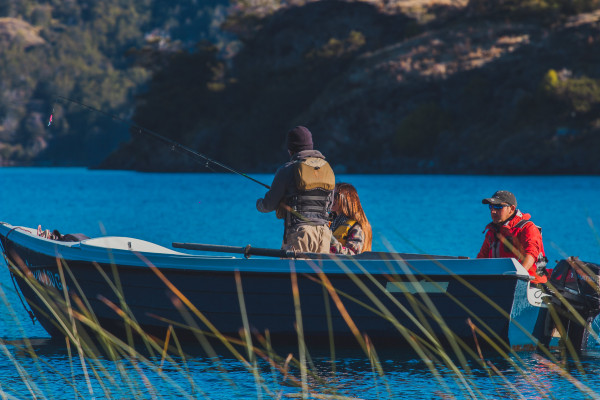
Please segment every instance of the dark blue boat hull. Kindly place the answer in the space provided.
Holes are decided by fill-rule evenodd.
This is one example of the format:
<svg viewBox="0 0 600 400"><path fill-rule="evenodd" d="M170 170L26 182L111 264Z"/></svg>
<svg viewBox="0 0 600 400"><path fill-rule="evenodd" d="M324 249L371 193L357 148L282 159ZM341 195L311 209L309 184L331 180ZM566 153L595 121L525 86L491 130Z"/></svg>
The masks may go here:
<svg viewBox="0 0 600 400"><path fill-rule="evenodd" d="M397 265L391 261L361 260L362 267L351 261L314 260L287 260L212 258L203 261L207 266L201 268L154 264L152 254L138 254L141 263L110 263L103 260L70 258L69 253L78 254L71 248L61 250L59 245L54 255L8 237L0 231L4 249L22 293L38 319L51 336L62 338L71 327L69 316L63 304L62 324L57 322L56 310L48 310L46 300L35 287L38 282L52 292L47 296L65 299L66 292L74 310L83 315L92 314L102 328L119 337L125 337L127 324L112 304L126 311L146 333L163 338L169 326L174 325L180 338L196 338L197 331L194 326L211 336L218 333L238 338L246 325L253 332L264 336L268 332L273 341L297 343L299 326L306 343L328 342L331 335L337 343L356 343L355 333L366 335L377 344L400 346L411 345L416 341L448 343L458 340L473 345L474 335L469 320L496 342L506 346L535 345L527 335L517 343L511 342L510 327L519 278L514 274L489 274L473 272L467 275L446 271L448 265L467 265L444 261L440 266L430 260L422 262L407 260ZM164 277L176 290L169 287L150 265L155 265ZM75 317L80 330L94 331ZM297 300L294 295L294 281L297 281ZM187 299L197 311L183 304ZM472 265L475 270L484 264ZM419 274L421 266L427 273ZM459 260L463 262L474 262L478 260ZM33 284L25 276L33 277Z"/></svg>

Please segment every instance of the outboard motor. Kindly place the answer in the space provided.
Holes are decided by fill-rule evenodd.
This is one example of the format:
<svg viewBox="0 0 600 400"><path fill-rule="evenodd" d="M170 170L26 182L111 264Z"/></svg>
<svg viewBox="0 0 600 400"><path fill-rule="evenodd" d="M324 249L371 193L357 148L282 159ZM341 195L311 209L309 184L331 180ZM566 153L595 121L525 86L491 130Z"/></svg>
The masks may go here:
<svg viewBox="0 0 600 400"><path fill-rule="evenodd" d="M570 340L576 351L580 351L586 349L589 332L588 328L593 320L600 312L600 291L599 287L600 265L581 261L576 257L569 257L568 259L559 261L553 270L545 289L551 294L548 304L549 310L546 320L544 332L542 342L548 343L555 329L560 333L563 340ZM567 307L564 302L567 301L586 323L583 325Z"/></svg>

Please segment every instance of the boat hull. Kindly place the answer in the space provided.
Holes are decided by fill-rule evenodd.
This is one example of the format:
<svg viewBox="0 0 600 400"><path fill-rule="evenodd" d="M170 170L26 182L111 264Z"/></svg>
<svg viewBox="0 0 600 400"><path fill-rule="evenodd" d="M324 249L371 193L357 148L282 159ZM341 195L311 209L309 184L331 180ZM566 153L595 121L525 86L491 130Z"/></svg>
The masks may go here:
<svg viewBox="0 0 600 400"><path fill-rule="evenodd" d="M466 343L472 346L479 335L478 345L487 346L486 336L503 348L536 346L531 334L539 309L523 300L526 275L513 260L417 259L360 259L294 260L195 256L171 251L155 252L136 251L135 241L132 250L89 245L85 243L65 244L37 237L31 233L0 225L0 236L9 265L25 298L44 328L54 337L64 337L74 325L82 325L78 330L95 331L86 321L94 320L109 333L124 338L127 328L134 331L138 328L153 336L164 337L169 326L175 327L180 338L196 338L200 331L209 336L222 335L239 338L244 329L262 336L268 334L273 341L294 344L299 336L306 342L358 343L366 336L377 344L403 346L419 343ZM59 304L53 311L47 304ZM484 333L474 336L474 329Z"/></svg>

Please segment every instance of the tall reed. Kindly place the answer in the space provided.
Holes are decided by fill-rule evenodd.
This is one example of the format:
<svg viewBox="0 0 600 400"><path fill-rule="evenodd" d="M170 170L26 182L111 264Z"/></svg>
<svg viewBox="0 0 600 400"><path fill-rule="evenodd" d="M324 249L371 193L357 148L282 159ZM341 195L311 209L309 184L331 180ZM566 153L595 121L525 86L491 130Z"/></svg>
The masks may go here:
<svg viewBox="0 0 600 400"><path fill-rule="evenodd" d="M449 294L446 301L454 303L471 316L468 323L473 333L475 346L466 342L451 330L432 298L424 290L416 294L406 293L402 299L395 296L357 260L335 259L336 264L360 290L361 296L353 296L334 286L332 279L324 272L320 261L310 260L290 261L290 295L293 299L297 334L295 350L283 355L277 354L270 331L254 332L246 308L243 273L238 271L233 275L240 309L241 328L239 336L224 335L201 310L203 305L193 303L161 270L140 254L150 269L170 293L172 303L181 318L154 316L166 325L164 338L146 333L127 303L118 267L113 263L110 270L94 265L118 302L103 296L99 300L121 317L125 335L116 335L101 325L73 271L60 256L56 260L63 290L43 284L43 279L36 279L24 263L16 265L7 260L11 273L31 290L43 305L34 311L50 319L65 337L64 352L70 368L56 368L50 360L39 356L27 336L25 327L19 327L25 340L21 343L0 343L1 351L14 367L21 384L31 398L57 398L51 386L61 385L72 390L62 398L219 398L221 393L208 391L199 380L197 366L198 355L189 350L199 345L208 362L203 370L219 380L221 387L244 398L291 398L340 399L361 398L361 394L346 390L338 363L340 352L345 350L343 345L338 344L332 321L336 312L355 338L354 349L360 349L365 364L369 368L376 399L398 398L381 355L396 349L394 345L382 346L362 331L349 310L356 305L387 321L398 337L420 361L434 379L435 393L450 398L486 398L487 388L481 388L476 375L483 370L495 386L497 394L523 397L507 371L521 380L540 398L554 398L554 394L546 388L534 369L477 315L470 311L470 305ZM316 362L305 335L300 278L321 286L329 331L327 356L317 351L320 362ZM542 347L535 359L542 365L561 376L583 395L598 397L593 389L585 383L585 371L573 346L563 337L563 355ZM391 282L405 281L419 288L423 277L409 260L398 258L386 261ZM480 300L489 304L511 324L510 316L483 293L463 278L447 271L449 275L477 295ZM20 323L4 291L10 289L2 284L0 295L16 324ZM559 295L559 300L570 310L575 321L587 327L587 321ZM21 394L2 384L0 392L3 398L18 398ZM309 263L314 273L301 275L296 272L295 263ZM239 378L240 369L250 376L254 387L252 391ZM182 342L178 336L185 331L195 338L195 343ZM31 359L37 378L28 370ZM581 379L571 372L573 364ZM401 321L410 321L410 327Z"/></svg>

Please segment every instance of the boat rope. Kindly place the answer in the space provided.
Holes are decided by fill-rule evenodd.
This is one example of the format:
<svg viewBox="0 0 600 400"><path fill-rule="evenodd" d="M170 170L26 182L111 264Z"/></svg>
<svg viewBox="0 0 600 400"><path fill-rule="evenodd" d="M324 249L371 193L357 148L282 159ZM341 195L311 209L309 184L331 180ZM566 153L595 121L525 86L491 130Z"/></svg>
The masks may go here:
<svg viewBox="0 0 600 400"><path fill-rule="evenodd" d="M59 99L76 104L85 109L96 112L100 114L122 123L130 127L135 128L138 133L145 133L169 145L172 151L179 151L191 157L198 162L202 164L207 168L212 170L209 165L212 164L232 173L239 175L259 184L270 190L270 186L257 180L246 174L236 170L203 154L159 134L149 129L142 127L131 121L119 117L83 103L77 100L58 95L55 97L54 104ZM48 126L50 126L53 122L54 107L49 119Z"/></svg>
<svg viewBox="0 0 600 400"><path fill-rule="evenodd" d="M21 296L21 293L16 284L15 279L14 273L9 268L11 279L16 292L19 299L25 310L28 314L33 324L35 325L36 318L32 310L27 308L27 307Z"/></svg>
<svg viewBox="0 0 600 400"><path fill-rule="evenodd" d="M11 280L15 289L15 291L24 309L28 314L34 325L35 325L36 318L32 310L27 308L26 304L21 296L21 292L16 283L16 279L15 275L13 271L13 267L11 267L11 263L7 256L7 251L1 240L0 245L2 248L2 253L10 274ZM13 227L5 236L5 238L8 242L8 237L11 232L21 227Z"/></svg>

